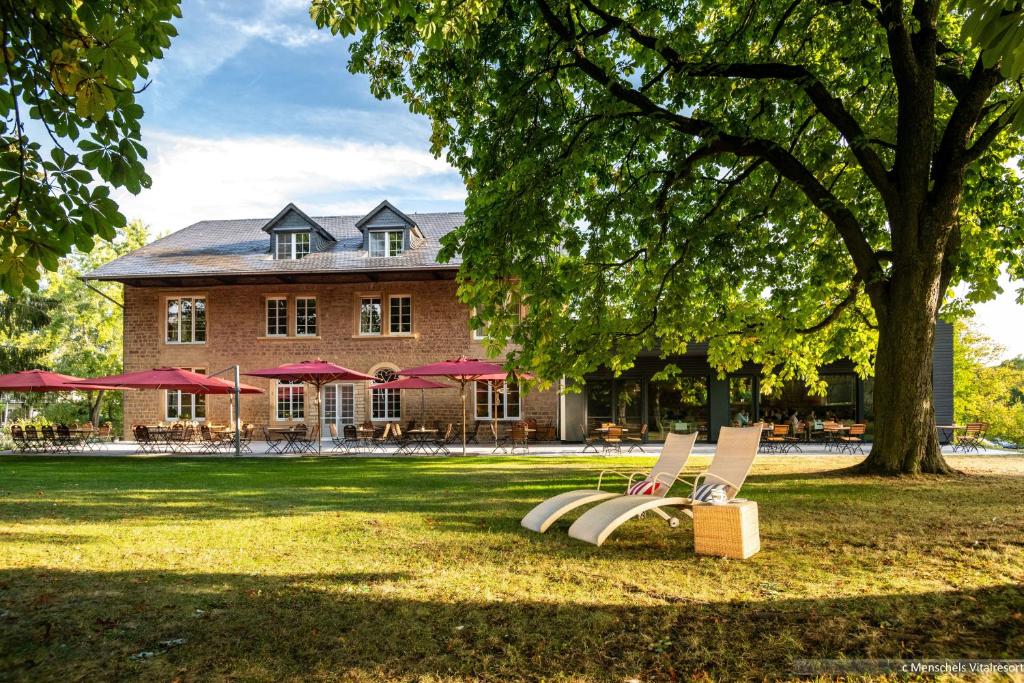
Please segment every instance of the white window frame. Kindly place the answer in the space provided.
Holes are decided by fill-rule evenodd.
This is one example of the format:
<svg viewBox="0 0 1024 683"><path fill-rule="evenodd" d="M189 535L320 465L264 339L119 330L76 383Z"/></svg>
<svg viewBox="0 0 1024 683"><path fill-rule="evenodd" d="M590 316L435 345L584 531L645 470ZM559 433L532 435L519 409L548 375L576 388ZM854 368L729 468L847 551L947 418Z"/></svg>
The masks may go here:
<svg viewBox="0 0 1024 683"><path fill-rule="evenodd" d="M168 296L163 299L164 324L163 329L164 340L166 344L194 345L205 344L208 334L208 311L206 295L185 295L181 296ZM182 323L182 300L187 300L191 302L192 309L191 318L191 341L181 341ZM169 313L168 309L172 301L177 303L177 340L172 340L168 338ZM202 301L203 319L203 340L196 340L196 301Z"/></svg>
<svg viewBox="0 0 1024 683"><path fill-rule="evenodd" d="M493 392L494 382L474 382L473 390L474 410L473 415L479 420L492 420L492 408L494 404L494 397ZM515 415L508 415L508 398L510 382L502 382L499 390L497 406L501 415L497 420L502 421L518 421L522 419L522 398L521 387L516 386L516 392ZM486 410L481 414L481 406L478 398L481 384L486 385Z"/></svg>
<svg viewBox="0 0 1024 683"><path fill-rule="evenodd" d="M355 425L355 385L350 383L334 383L323 386L324 424L328 425L332 423L343 425Z"/></svg>
<svg viewBox="0 0 1024 683"><path fill-rule="evenodd" d="M177 390L164 390L164 419L171 422L184 421L205 422L206 418L206 396L203 394L194 394ZM191 417L187 418L181 417L181 408L184 403L183 397L190 397L191 410L190 411ZM178 408L178 416L170 416L170 410L171 396L175 397ZM199 374L206 374L206 368L192 368L191 370ZM196 417L197 410L197 406L202 406L203 417Z"/></svg>
<svg viewBox="0 0 1024 683"><path fill-rule="evenodd" d="M311 252L311 234L307 231L297 231L293 232L280 232L274 233L274 256L275 260L297 260L307 255ZM299 251L299 236L304 237L304 249L300 255ZM282 255L282 241L287 247L285 255Z"/></svg>
<svg viewBox="0 0 1024 683"><path fill-rule="evenodd" d="M404 253L405 245L405 229L369 230L368 243L368 248L369 256L383 258L392 258L398 256ZM392 253L394 245L398 248ZM393 239L396 235L398 239Z"/></svg>
<svg viewBox="0 0 1024 683"><path fill-rule="evenodd" d="M305 407L305 383L301 382L297 382L277 381L275 388L274 399L275 404L274 409L274 416L277 421L300 421L305 419L304 409ZM286 402L290 411L295 411L297 406L299 415L292 414L287 416L282 416L281 388L287 389L286 393L287 397Z"/></svg>
<svg viewBox="0 0 1024 683"><path fill-rule="evenodd" d="M370 384L371 395L370 400L370 412L372 421L389 422L399 422L401 418L401 389L373 389L374 384L380 383L379 374L384 373L389 373L397 378L396 370L392 368L380 368L374 374L376 381ZM378 412L378 405L385 407L383 413Z"/></svg>
<svg viewBox="0 0 1024 683"><path fill-rule="evenodd" d="M379 295L359 296L358 319L358 330L360 336L382 336L384 328L384 315L383 296ZM363 325L363 310L364 302L372 302L377 301L379 329L376 331L365 331Z"/></svg>
<svg viewBox="0 0 1024 683"><path fill-rule="evenodd" d="M285 296L268 296L265 298L264 313L264 335L267 337L288 337L288 298ZM271 332L271 302L284 304L284 310L282 314L279 306L275 305L275 329L279 328L282 318L284 323L284 332Z"/></svg>
<svg viewBox="0 0 1024 683"><path fill-rule="evenodd" d="M295 317L295 335L305 337L316 337L319 333L319 313L317 303L317 298L314 296L297 296L294 301ZM309 301L313 301L313 319L312 330L310 333L308 319L309 315L307 309L306 316L307 321L304 328L300 328L300 316L299 312L301 303L307 306Z"/></svg>
<svg viewBox="0 0 1024 683"><path fill-rule="evenodd" d="M389 335L398 336L407 336L413 334L413 296L406 294L394 294L388 296L388 331ZM394 304L396 300L400 301L405 300L408 302L408 329L396 331L394 327ZM398 324L401 326L401 319Z"/></svg>

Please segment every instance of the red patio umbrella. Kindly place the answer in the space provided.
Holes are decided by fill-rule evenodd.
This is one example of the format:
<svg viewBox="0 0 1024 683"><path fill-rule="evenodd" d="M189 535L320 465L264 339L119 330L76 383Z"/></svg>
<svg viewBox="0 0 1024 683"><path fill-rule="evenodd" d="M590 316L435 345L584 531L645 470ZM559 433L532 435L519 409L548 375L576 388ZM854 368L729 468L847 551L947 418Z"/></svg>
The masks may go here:
<svg viewBox="0 0 1024 683"><path fill-rule="evenodd" d="M218 377L210 377L181 368L163 367L150 370L139 371L110 376L72 381L70 385L109 389L129 388L134 389L151 389L177 391L195 394L230 394L235 392L236 388L234 383ZM239 393L248 394L256 394L265 393L262 389L250 385L238 384Z"/></svg>
<svg viewBox="0 0 1024 683"><path fill-rule="evenodd" d="M397 374L409 377L422 377L429 376L444 377L459 383L461 392L463 411L462 431L463 443L463 455L465 455L466 443L466 383L490 376L500 375L504 377L507 373L501 365L496 363L463 357L408 369L400 370Z"/></svg>
<svg viewBox="0 0 1024 683"><path fill-rule="evenodd" d="M33 369L0 375L0 391L41 393L55 391L74 391L107 390L113 387L86 384L89 380L45 370Z"/></svg>
<svg viewBox="0 0 1024 683"><path fill-rule="evenodd" d="M413 389L417 389L421 390L421 404L420 421L422 422L425 401L424 390L431 389L450 389L454 386L439 383L417 377L405 377L383 383L371 385L371 389L396 389L400 390Z"/></svg>
<svg viewBox="0 0 1024 683"><path fill-rule="evenodd" d="M325 361L318 359L281 365L277 367L257 370L241 373L250 376L256 376L286 381L307 383L316 387L317 420L317 431L322 421L320 399L320 391L323 385L341 381L351 381L355 380L368 381L375 380L372 376ZM318 436L318 452L321 452L321 442Z"/></svg>

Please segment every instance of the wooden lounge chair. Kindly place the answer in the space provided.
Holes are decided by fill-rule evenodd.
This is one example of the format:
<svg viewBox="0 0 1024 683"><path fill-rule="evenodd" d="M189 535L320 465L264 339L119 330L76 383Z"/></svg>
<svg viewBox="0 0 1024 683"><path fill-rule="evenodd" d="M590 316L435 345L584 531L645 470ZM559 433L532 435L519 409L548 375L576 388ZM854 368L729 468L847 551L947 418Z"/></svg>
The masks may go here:
<svg viewBox="0 0 1024 683"><path fill-rule="evenodd" d="M617 498L637 498L625 493L636 483L646 481L661 485L657 489L662 494L651 496L660 499L667 492L685 465L696 440L696 434L688 435L669 434L658 459L649 473L636 472L627 474L613 470L605 470L600 473L596 489L582 489L565 492L544 501L537 505L522 519L521 524L524 528L541 533L545 532L554 522L569 512L582 506ZM601 485L606 474L614 474L627 480L627 488L614 491L602 490Z"/></svg>
<svg viewBox="0 0 1024 683"><path fill-rule="evenodd" d="M696 502L707 500L715 488L725 489L728 499L734 498L739 491L751 468L758 451L762 427L758 426L739 428L723 427L720 432L715 455L709 468L696 476L692 483L692 489L688 497L668 497L664 495L624 495L605 501L581 515L569 528L569 536L599 546L620 526L628 520L650 511L662 517L673 527L678 526L678 519L667 514L662 508L669 507L684 508L684 513L692 515L689 509ZM672 480L681 479L677 474ZM696 435L690 435L695 441Z"/></svg>

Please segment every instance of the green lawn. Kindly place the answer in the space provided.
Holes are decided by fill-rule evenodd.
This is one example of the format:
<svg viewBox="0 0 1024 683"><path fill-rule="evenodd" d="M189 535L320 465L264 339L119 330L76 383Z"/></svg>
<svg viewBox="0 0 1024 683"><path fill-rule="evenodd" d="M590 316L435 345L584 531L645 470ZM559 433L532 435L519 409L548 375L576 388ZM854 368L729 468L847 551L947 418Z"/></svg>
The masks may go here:
<svg viewBox="0 0 1024 683"><path fill-rule="evenodd" d="M591 484L601 467L647 465L647 459L518 458L234 460L230 459L0 458L0 680L451 680L715 680L787 677L794 657L1020 657L1024 646L1024 457L953 458L969 477L892 480L853 478L831 472L852 459L760 457L744 493L760 503L763 551L746 562L695 557L689 520L673 531L655 517L629 523L600 549L567 539L564 522L543 536L522 531L517 523L533 502L563 489Z"/></svg>

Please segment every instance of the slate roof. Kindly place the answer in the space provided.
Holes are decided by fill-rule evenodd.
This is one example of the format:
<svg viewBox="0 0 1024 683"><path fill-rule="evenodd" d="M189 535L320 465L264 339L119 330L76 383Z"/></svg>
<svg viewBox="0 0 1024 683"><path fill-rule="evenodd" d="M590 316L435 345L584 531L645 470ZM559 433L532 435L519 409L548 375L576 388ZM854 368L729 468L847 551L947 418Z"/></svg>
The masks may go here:
<svg viewBox="0 0 1024 683"><path fill-rule="evenodd" d="M135 279L147 277L241 275L398 271L405 270L457 269L462 260L456 258L445 264L437 260L441 237L463 224L465 215L461 212L408 214L426 237L398 257L371 257L362 249L363 237L356 224L363 216L338 216L312 217L337 240L323 251L314 252L298 260L276 260L271 257L269 237L262 229L270 219L252 219L201 221L107 263L88 274L86 279L109 280Z"/></svg>

